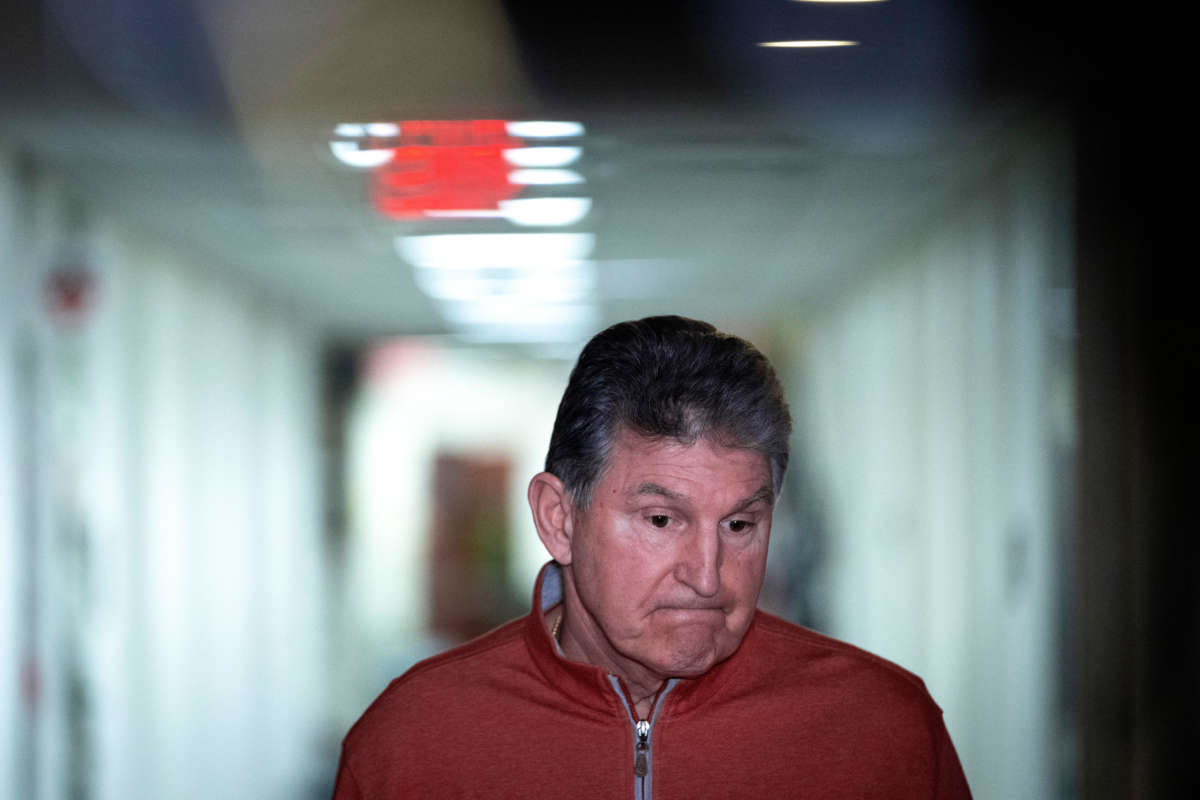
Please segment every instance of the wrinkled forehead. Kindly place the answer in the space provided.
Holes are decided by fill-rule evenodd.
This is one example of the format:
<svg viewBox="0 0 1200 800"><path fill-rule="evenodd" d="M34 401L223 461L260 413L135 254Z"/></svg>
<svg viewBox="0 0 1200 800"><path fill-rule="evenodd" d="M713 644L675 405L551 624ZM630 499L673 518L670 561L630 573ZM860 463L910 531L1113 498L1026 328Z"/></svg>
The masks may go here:
<svg viewBox="0 0 1200 800"><path fill-rule="evenodd" d="M758 450L731 443L724 437L704 436L694 440L657 436L647 436L628 428L622 428L614 435L597 483L608 483L610 489L616 489L614 482L620 482L620 491L631 492L646 484L662 487L667 494L673 477L682 482L681 490L694 481L694 489L722 493L726 490L743 492L750 488L755 497L761 497L773 504L774 494L768 458Z"/></svg>

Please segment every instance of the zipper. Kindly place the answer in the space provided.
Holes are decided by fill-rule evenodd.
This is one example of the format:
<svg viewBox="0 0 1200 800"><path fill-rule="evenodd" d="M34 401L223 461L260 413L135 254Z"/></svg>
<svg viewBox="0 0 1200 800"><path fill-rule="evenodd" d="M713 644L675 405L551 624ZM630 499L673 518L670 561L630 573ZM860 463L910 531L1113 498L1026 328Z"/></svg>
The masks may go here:
<svg viewBox="0 0 1200 800"><path fill-rule="evenodd" d="M644 778L649 770L648 758L649 746L648 740L651 727L649 720L638 720L634 726L635 735L637 740L635 746L635 756L634 773L637 778Z"/></svg>
<svg viewBox="0 0 1200 800"><path fill-rule="evenodd" d="M669 680L654 698L648 719L639 719L636 715L636 709L629 698L627 690L618 677L609 675L610 681L616 693L625 707L633 729L634 741L634 795L637 800L651 800L653 769L651 736L655 720L664 704L663 699L674 687L678 680L674 679Z"/></svg>

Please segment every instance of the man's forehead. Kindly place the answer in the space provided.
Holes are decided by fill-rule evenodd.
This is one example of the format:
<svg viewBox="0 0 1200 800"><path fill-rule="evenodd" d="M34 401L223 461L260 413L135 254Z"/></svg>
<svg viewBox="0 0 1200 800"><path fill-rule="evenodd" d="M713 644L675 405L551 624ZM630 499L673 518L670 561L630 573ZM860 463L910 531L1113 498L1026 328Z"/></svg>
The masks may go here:
<svg viewBox="0 0 1200 800"><path fill-rule="evenodd" d="M731 446L711 437L702 437L692 443L668 437L647 437L630 430L621 430L614 438L614 446L610 453L605 477L616 478L621 485L613 488L627 495L654 494L671 499L686 499L693 480L714 481L745 492L749 486L751 492L746 498L762 499L761 495L771 496L770 466L765 456L754 449ZM620 475L612 475L614 468Z"/></svg>
<svg viewBox="0 0 1200 800"><path fill-rule="evenodd" d="M686 458L688 454L700 452L707 449L752 455L762 460L765 468L767 464L766 456L754 448L742 446L719 434L703 434L694 438L678 438L670 436L659 436L645 435L625 426L619 426L612 437L614 453L621 448L633 454L638 454L644 458L682 456Z"/></svg>

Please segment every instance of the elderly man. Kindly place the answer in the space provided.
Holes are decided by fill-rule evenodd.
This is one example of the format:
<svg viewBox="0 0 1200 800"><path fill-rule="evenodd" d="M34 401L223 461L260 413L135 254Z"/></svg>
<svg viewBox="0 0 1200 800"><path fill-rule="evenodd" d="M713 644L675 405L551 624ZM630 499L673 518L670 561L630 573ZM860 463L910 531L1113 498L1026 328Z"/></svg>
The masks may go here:
<svg viewBox="0 0 1200 800"><path fill-rule="evenodd" d="M789 412L774 370L754 346L701 322L675 317L655 317L613 326L594 337L580 354L559 407L544 471L533 477L527 494L539 535L553 559L537 578L532 614L413 667L373 703L346 736L334 798L483 797L650 798L969 798L969 791L941 715L919 678L883 659L757 610L776 498L788 460Z"/></svg>

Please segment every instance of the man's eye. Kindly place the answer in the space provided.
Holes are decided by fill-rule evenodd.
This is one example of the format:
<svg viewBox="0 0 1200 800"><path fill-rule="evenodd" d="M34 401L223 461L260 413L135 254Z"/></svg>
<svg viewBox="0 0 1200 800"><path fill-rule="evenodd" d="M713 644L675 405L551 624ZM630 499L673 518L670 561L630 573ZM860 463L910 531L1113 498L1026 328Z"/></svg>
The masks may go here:
<svg viewBox="0 0 1200 800"><path fill-rule="evenodd" d="M728 526L729 530L734 533L740 533L748 531L751 528L752 524L749 520L734 519L729 521Z"/></svg>
<svg viewBox="0 0 1200 800"><path fill-rule="evenodd" d="M670 522L670 517L666 515L651 515L648 519L651 525L657 528L664 528L668 526Z"/></svg>

